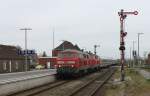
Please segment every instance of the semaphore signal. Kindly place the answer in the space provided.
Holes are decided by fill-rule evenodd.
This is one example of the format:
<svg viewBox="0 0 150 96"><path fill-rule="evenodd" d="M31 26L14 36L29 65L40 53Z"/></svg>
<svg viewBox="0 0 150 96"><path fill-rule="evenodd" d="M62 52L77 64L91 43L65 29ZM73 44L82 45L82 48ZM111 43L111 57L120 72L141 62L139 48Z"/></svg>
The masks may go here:
<svg viewBox="0 0 150 96"><path fill-rule="evenodd" d="M121 81L124 81L125 75L124 67L125 63L125 57L124 54L125 56L124 52L125 48L125 43L124 38L127 34L128 33L124 31L125 27L124 29L124 20L126 19L127 15L138 15L138 12L137 11L131 12L124 12L123 8L120 12L118 12L119 17L120 15L120 45L119 49L121 52L121 61L120 59L121 67Z"/></svg>

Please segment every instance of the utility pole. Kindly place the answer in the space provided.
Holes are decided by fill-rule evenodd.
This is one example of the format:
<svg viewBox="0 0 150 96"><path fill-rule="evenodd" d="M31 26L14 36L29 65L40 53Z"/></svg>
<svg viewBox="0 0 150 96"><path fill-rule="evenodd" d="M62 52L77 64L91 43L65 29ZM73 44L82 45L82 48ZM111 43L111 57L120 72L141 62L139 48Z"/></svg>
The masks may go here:
<svg viewBox="0 0 150 96"><path fill-rule="evenodd" d="M29 30L33 30L30 28L23 28L19 30L24 30L25 32L25 71L28 71L28 65L27 62L28 64L27 59L27 31Z"/></svg>
<svg viewBox="0 0 150 96"><path fill-rule="evenodd" d="M100 47L100 45L94 45L94 53L96 56L97 50L96 52L97 47Z"/></svg>
<svg viewBox="0 0 150 96"><path fill-rule="evenodd" d="M52 32L53 30L53 50L55 47L55 29L54 26Z"/></svg>
<svg viewBox="0 0 150 96"><path fill-rule="evenodd" d="M135 63L136 57L137 56L136 53L136 49L135 51L134 46L136 42L134 40L133 43L133 49L132 53L133 59L133 67L135 67Z"/></svg>
<svg viewBox="0 0 150 96"><path fill-rule="evenodd" d="M130 49L130 58L129 63L129 67L131 67L132 63L131 63L132 51L131 46Z"/></svg>
<svg viewBox="0 0 150 96"><path fill-rule="evenodd" d="M121 63L121 81L124 81L125 77L124 64L125 66L125 57L124 54L125 56L124 50L125 52L125 45L124 38L127 34L127 32L124 32L124 28L125 30L124 25L124 21L128 14L129 15L136 15L139 13L137 11L131 12L124 12L123 8L120 12L118 12L119 17L120 15L120 46L119 50L121 51L121 61L120 59Z"/></svg>
<svg viewBox="0 0 150 96"><path fill-rule="evenodd" d="M135 51L134 46L136 42L134 40L133 42L133 51Z"/></svg>
<svg viewBox="0 0 150 96"><path fill-rule="evenodd" d="M140 60L139 47L139 39L140 35L145 34L143 33L138 33L138 59L137 57L138 62L138 66L139 66Z"/></svg>

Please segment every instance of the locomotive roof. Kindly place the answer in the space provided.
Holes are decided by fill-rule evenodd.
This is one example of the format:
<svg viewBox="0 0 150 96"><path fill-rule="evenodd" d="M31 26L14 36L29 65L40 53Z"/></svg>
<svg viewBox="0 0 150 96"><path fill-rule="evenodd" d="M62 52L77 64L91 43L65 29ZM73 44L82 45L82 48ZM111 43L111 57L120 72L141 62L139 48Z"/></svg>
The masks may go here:
<svg viewBox="0 0 150 96"><path fill-rule="evenodd" d="M101 58L99 56L92 53L90 53L82 51L71 49L67 49L63 51L61 51L61 53L68 52L81 54L86 55L87 55L94 57L92 56L96 57L95 56L99 58Z"/></svg>
<svg viewBox="0 0 150 96"><path fill-rule="evenodd" d="M64 53L62 52L67 52L80 53L84 53L82 51L71 49L67 49L63 51L60 52Z"/></svg>
<svg viewBox="0 0 150 96"><path fill-rule="evenodd" d="M60 52L64 53L62 52L68 52L79 53L89 55L95 55L95 54L82 51L71 49L67 49L63 51ZM97 55L96 54L96 56L97 56Z"/></svg>

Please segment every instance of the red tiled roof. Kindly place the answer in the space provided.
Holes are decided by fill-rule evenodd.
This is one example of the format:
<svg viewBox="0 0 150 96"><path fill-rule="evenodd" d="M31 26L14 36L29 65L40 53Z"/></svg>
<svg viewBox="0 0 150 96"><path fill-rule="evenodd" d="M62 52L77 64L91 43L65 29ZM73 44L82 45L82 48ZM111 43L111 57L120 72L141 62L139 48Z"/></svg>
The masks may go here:
<svg viewBox="0 0 150 96"><path fill-rule="evenodd" d="M81 49L77 46L79 45L74 45L70 42L68 41L64 41L64 42L54 49L55 50L59 50L70 49L74 49L79 50Z"/></svg>

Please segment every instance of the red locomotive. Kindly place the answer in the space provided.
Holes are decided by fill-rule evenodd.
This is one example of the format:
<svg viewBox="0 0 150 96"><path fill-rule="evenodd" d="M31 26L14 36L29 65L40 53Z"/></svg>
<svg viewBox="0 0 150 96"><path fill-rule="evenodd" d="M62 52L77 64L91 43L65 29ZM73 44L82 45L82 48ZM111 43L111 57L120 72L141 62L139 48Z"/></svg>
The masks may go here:
<svg viewBox="0 0 150 96"><path fill-rule="evenodd" d="M55 66L57 69L57 76L65 77L69 77L71 76L75 77L76 76L80 76L84 74L99 70L100 70L101 66L100 67L101 63L101 59L96 55L91 53L92 52L87 52L71 49L67 49L58 53L57 64Z"/></svg>

